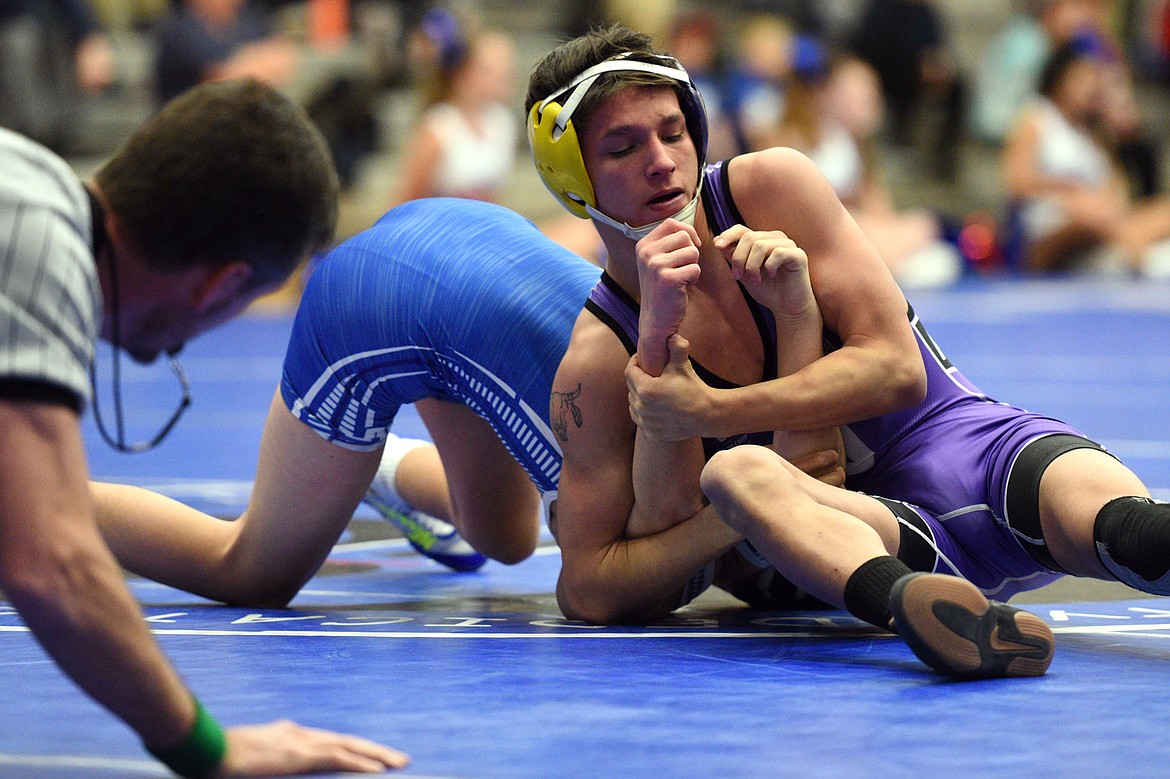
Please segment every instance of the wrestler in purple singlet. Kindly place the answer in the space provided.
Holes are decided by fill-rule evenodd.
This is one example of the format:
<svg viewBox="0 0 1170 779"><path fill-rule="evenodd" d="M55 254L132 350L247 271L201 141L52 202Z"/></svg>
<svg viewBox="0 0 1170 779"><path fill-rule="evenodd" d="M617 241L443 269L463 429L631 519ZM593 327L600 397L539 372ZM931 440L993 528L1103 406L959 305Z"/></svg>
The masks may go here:
<svg viewBox="0 0 1170 779"><path fill-rule="evenodd" d="M1100 448L1068 424L990 399L956 369L934 342L911 307L908 313L927 372L927 392L924 401L910 408L842 426L847 458L847 488L881 498L899 519L904 547L900 555L913 568L963 575L989 595L1004 601L1015 593L1040 587L1059 577L1039 537L1036 501L1008 500L1010 482L1014 494L1027 494L1028 482L1039 479L1038 467L1019 467L1020 453L1029 444L1054 435L1065 449L1081 446ZM587 307L613 329L633 355L637 342L637 305L605 274L592 292ZM744 222L730 197L725 163L709 164L704 172L703 199L711 230L718 232ZM743 291L767 349L775 343L770 313ZM703 440L707 458L719 449L747 443L768 443L771 433L759 433L719 442ZM842 346L836 334L825 331L826 352ZM719 381L696 366L697 371L711 386L721 386ZM921 542L929 543L929 553L924 555Z"/></svg>

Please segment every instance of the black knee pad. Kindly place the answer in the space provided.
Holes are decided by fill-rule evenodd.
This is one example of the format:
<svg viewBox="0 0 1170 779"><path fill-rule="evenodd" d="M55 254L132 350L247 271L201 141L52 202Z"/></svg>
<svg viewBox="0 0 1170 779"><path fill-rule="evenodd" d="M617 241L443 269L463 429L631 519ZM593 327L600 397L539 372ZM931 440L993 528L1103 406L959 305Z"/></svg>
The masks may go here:
<svg viewBox="0 0 1170 779"><path fill-rule="evenodd" d="M1170 504L1143 497L1132 496L1116 498L1105 505L1097 515L1094 526L1094 537L1097 554L1103 565L1122 582L1141 591L1159 595L1170 595Z"/></svg>
<svg viewBox="0 0 1170 779"><path fill-rule="evenodd" d="M1051 434L1032 440L1018 453L1011 469L1006 489L1005 518L1021 546L1039 563L1054 572L1067 573L1051 554L1044 539L1040 513L1040 484L1046 470L1053 461L1067 452L1082 448L1088 448L1105 451L1100 444L1079 436L1067 434Z"/></svg>

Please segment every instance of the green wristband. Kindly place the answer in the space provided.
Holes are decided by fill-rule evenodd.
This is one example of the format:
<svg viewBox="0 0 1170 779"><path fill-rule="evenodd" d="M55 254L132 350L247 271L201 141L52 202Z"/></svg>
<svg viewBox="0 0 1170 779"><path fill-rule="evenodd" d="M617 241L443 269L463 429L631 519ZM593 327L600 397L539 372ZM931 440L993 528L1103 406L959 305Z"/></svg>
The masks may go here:
<svg viewBox="0 0 1170 779"><path fill-rule="evenodd" d="M201 779L210 775L221 765L227 750L226 735L223 729L204 708L198 699L194 699L196 710L196 719L190 730L181 742L166 750L157 751L148 749L152 755L178 775L192 779Z"/></svg>

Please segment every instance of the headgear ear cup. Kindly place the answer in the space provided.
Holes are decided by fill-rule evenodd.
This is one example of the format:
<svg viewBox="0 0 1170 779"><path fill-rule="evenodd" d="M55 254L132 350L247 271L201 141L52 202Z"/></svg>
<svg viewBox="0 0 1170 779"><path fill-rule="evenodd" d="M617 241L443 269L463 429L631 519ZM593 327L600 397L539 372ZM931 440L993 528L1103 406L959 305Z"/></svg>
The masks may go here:
<svg viewBox="0 0 1170 779"><path fill-rule="evenodd" d="M700 174L705 167L708 147L709 137L708 119L704 101L701 94L688 77L687 82L682 82L683 88L679 96L680 100L680 107L686 119L688 130L694 142L698 158Z"/></svg>
<svg viewBox="0 0 1170 779"><path fill-rule="evenodd" d="M707 117L703 99L686 72L677 61L669 57L657 57L662 64L652 63L629 59L630 53L625 52L586 69L567 86L532 106L527 123L528 137L535 165L545 186L570 212L581 218L590 218L585 205L596 209L595 193L587 172L578 136L569 116L597 78L604 73L623 72L649 72L672 78L680 84L679 103L697 152L700 174L705 166L708 138ZM562 111L567 111L565 120L557 122Z"/></svg>
<svg viewBox="0 0 1170 779"><path fill-rule="evenodd" d="M562 132L555 122L563 106L555 102L533 104L527 121L528 137L535 165L544 184L555 197L572 213L580 218L587 219L586 204L596 207L595 193L587 173L576 131L570 119Z"/></svg>

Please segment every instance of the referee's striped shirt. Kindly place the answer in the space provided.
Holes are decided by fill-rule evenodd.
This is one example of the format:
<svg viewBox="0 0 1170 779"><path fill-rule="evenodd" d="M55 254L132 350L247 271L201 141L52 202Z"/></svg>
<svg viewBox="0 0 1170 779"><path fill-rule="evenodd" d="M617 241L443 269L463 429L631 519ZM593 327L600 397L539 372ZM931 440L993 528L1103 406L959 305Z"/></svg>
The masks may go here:
<svg viewBox="0 0 1170 779"><path fill-rule="evenodd" d="M91 392L88 369L93 353L101 311L100 292L92 250L91 206L85 189L69 166L52 152L15 133L0 128L0 395L60 400L80 411L88 404Z"/></svg>

